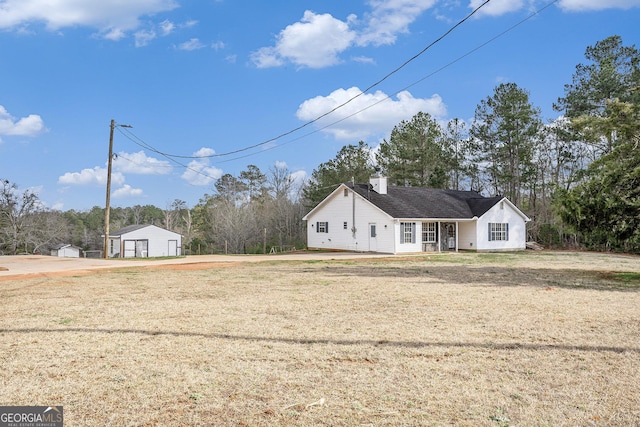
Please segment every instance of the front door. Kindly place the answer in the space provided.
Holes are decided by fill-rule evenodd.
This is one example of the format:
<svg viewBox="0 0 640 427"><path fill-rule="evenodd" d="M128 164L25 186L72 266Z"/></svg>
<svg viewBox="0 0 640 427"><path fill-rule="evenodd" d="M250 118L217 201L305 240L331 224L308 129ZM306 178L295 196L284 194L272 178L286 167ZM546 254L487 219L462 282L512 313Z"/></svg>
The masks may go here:
<svg viewBox="0 0 640 427"><path fill-rule="evenodd" d="M376 252L377 250L377 237L376 224L374 223L370 223L369 226L369 251L372 252Z"/></svg>
<svg viewBox="0 0 640 427"><path fill-rule="evenodd" d="M177 240L169 240L168 243L169 244L168 251L168 256L176 256L178 255L177 244Z"/></svg>
<svg viewBox="0 0 640 427"><path fill-rule="evenodd" d="M455 250L456 248L456 229L455 224L448 224L447 227L447 242L448 250Z"/></svg>

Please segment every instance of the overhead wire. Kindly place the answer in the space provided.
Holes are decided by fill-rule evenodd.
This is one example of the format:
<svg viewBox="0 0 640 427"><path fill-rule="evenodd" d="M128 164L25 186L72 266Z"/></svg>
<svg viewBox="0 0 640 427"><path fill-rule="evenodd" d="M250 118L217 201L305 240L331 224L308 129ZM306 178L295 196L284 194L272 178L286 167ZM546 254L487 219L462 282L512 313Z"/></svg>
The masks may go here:
<svg viewBox="0 0 640 427"><path fill-rule="evenodd" d="M270 143L276 141L303 129L342 108L379 85L395 74L422 55L446 37L475 14L483 7L492 0L486 0L468 14L420 51L378 80L347 100L326 112L303 124L279 135L258 143L235 150L223 153L218 153L202 156L192 156L164 153L157 150L154 152L176 158L184 158L188 159L222 157L250 150Z"/></svg>
<svg viewBox="0 0 640 427"><path fill-rule="evenodd" d="M411 88L451 66L505 35L524 23L536 16L560 0L552 0L543 7L530 13L528 16L509 27L498 34L453 60L410 84L396 91L392 94L384 97L371 104L337 120L327 124L308 133L270 148L263 150L265 151L277 148L299 140L326 129L349 119L379 104L388 100L402 92ZM223 161L216 162L215 164L222 163L247 157L258 154L257 152Z"/></svg>
<svg viewBox="0 0 640 427"><path fill-rule="evenodd" d="M404 63L356 95L339 105L308 122L278 136L254 145L224 153L219 153L208 155L193 156L171 154L160 151L144 141L127 128L125 133L118 126L118 129L123 135L136 144L166 158L175 164L211 179L216 178L179 162L174 158L191 159L202 159L222 157L243 152L275 141L300 130L318 121L336 111L377 86L399 71L445 37L476 13L479 9L491 1L486 0L463 19L450 28L442 35ZM271 149L279 148L331 127L357 115L387 100L435 75L505 35L542 12L560 0L552 0L543 7L532 12L526 17L498 34L453 60L390 95L386 96L367 106L348 115L305 134L285 142L263 150L224 160L216 161L216 164L229 162L252 156Z"/></svg>

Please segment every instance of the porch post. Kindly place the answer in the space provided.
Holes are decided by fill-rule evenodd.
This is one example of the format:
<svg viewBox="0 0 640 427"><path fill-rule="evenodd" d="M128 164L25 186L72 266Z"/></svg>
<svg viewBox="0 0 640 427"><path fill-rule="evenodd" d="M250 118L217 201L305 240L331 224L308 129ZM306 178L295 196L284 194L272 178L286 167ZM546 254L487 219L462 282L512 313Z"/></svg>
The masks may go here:
<svg viewBox="0 0 640 427"><path fill-rule="evenodd" d="M455 226L455 250L457 254L459 247L459 221L456 221Z"/></svg>
<svg viewBox="0 0 640 427"><path fill-rule="evenodd" d="M438 237L438 253L441 253L442 251L442 233L441 224L439 220L437 223L438 229L437 227Z"/></svg>

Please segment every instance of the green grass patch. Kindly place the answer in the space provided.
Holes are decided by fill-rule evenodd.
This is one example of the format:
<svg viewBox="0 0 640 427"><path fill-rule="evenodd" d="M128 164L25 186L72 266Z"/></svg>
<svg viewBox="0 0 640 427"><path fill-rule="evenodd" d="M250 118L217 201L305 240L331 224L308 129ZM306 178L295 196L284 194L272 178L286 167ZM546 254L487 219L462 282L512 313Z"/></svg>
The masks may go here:
<svg viewBox="0 0 640 427"><path fill-rule="evenodd" d="M626 286L632 288L640 288L640 273L634 272L604 272L599 274L601 279L618 283Z"/></svg>

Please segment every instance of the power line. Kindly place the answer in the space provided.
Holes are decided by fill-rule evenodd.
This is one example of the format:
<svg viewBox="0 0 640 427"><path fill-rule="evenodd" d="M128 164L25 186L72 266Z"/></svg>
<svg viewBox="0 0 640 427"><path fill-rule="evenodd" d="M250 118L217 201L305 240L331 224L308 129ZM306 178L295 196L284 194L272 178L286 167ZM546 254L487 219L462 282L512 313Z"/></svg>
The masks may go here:
<svg viewBox="0 0 640 427"><path fill-rule="evenodd" d="M226 153L200 156L194 156L174 155L162 152L144 141L128 129L126 135L119 127L118 129L125 137L141 147L164 157L179 166L212 180L218 179L206 173L199 169L195 169L176 160L173 158L196 159L204 159L240 153L277 140L293 133L321 119L334 112L378 85L422 54L432 46L443 38L471 16L481 7L487 4L491 0L487 0L469 15L416 55L406 61L399 67L360 93L328 112L307 123L268 141L241 149ZM486 41L441 67L397 91L393 95L389 95L349 115L310 132L285 142L263 150L263 151L246 154L229 159L214 162L217 164L229 162L255 155L265 151L282 147L333 126L367 110L416 85L460 61L515 29L559 1L553 0L538 10L534 11L525 18Z"/></svg>
<svg viewBox="0 0 640 427"><path fill-rule="evenodd" d="M504 30L498 34L460 56L428 74L397 91L351 114L305 134L275 146L263 149L262 151L247 154L215 162L217 164L233 161L252 156L262 152L282 147L333 126L357 115L387 100L437 74L505 35L542 12L560 0L552 0L543 7L538 10L534 11L526 17ZM141 143L136 142L131 138L126 136L141 147L146 148L173 161L171 157L179 158L196 159L219 157L242 152L273 141L277 138L268 141L254 146L227 153L199 156L194 156L174 155L161 152L148 144L127 129L128 132ZM380 83L404 66L419 56L419 54L407 61L401 66L367 89L344 103L310 122L311 123L315 122L333 112L370 90L376 85ZM283 135L289 134L304 127L304 125ZM425 50L437 42L433 42L420 53L424 53ZM452 31L454 27L452 27L448 32ZM439 40L445 37L441 36Z"/></svg>
<svg viewBox="0 0 640 427"><path fill-rule="evenodd" d="M191 156L172 154L162 152L152 147L137 137L148 149L160 155L176 158L193 159L222 157L250 150L267 144L276 141L303 129L342 108L356 99L378 86L390 77L395 74L422 55L435 45L441 41L451 33L458 27L468 20L474 15L483 7L492 0L485 0L484 2L450 28L444 33L416 54L407 60L399 66L369 86L364 90L337 106L315 118L293 129L259 143L228 152L202 156Z"/></svg>

